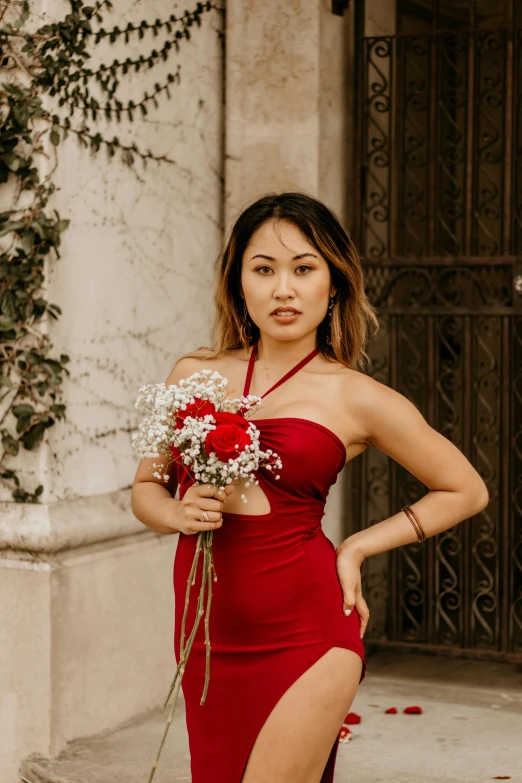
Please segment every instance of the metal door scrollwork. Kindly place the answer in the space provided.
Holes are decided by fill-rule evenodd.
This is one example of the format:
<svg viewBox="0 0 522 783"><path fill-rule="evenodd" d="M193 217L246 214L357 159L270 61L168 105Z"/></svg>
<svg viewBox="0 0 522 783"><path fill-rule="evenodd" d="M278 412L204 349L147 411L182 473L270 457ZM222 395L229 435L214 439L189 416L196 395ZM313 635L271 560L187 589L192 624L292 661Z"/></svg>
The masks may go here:
<svg viewBox="0 0 522 783"><path fill-rule="evenodd" d="M361 28L358 56L358 146L355 154L362 185L356 211L355 237L362 251L368 296L378 311L381 330L371 348L372 376L400 391L418 407L429 423L461 449L483 476L490 493L490 503L482 513L425 542L397 549L364 563L365 594L372 610L367 644L522 662L522 32L512 4L503 29L486 29L470 0L470 24L444 29L453 7L447 3L430 33L412 34L399 31L393 36L365 37ZM354 518L362 528L374 523L424 495L427 488L396 463L371 448L354 465Z"/></svg>

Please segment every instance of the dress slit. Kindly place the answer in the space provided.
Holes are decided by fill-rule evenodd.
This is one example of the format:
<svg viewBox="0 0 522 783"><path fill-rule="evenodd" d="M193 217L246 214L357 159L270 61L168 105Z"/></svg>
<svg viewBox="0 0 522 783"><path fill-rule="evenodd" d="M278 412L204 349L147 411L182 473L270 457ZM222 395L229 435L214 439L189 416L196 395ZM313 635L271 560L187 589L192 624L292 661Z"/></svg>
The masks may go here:
<svg viewBox="0 0 522 783"><path fill-rule="evenodd" d="M237 779L231 775L230 778L231 783L242 783L248 761L257 739L266 723L289 689L311 668L326 654L338 645L328 644L322 646L319 652L314 654L313 658L300 667L294 670L286 686L280 690L268 711L265 711L255 730L255 736L250 740L246 751L243 755L239 771L240 775ZM338 748L339 734L334 742L327 761L320 783L333 783L334 777L335 762Z"/></svg>

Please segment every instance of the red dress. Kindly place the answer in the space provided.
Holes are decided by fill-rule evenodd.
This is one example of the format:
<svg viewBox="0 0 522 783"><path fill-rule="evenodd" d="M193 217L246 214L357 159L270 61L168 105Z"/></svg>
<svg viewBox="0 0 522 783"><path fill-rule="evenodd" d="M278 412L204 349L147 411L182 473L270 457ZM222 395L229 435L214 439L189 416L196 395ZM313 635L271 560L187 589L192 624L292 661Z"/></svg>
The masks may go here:
<svg viewBox="0 0 522 783"><path fill-rule="evenodd" d="M204 685L205 665L204 625L201 621L181 684L185 699L193 783L240 783L255 739L282 695L305 671L334 646L358 652L363 662L361 682L367 672L357 610L346 617L343 612L343 596L336 570L336 549L320 527L327 494L346 461L346 450L339 437L321 424L299 417L252 419L260 431L261 448L272 448L281 458L280 478L262 468L255 474L270 503L270 512L258 516L223 512L223 525L213 533L213 550L216 570L210 619L210 681L205 705L200 705ZM175 620L175 656L179 662L179 641L187 581L198 536L180 534L174 563ZM202 562L201 556L189 608L187 630L192 627L201 578ZM322 776L321 783L333 783L338 737ZM271 388L267 394L290 377L319 352L316 348ZM248 394L258 345L253 345L243 394ZM184 470L179 470L180 498L193 482Z"/></svg>

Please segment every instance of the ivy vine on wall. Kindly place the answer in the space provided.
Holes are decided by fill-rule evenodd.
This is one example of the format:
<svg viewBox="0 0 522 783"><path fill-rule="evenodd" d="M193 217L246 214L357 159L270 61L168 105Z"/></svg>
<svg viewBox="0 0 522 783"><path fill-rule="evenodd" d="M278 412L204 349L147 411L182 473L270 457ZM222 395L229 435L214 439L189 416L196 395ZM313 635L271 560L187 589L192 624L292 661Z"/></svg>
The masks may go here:
<svg viewBox="0 0 522 783"><path fill-rule="evenodd" d="M25 488L16 469L6 464L22 450L33 451L42 441L46 430L67 416L62 392L69 356L55 354L48 334L49 320L60 317L61 307L46 300L46 270L51 259L59 258L61 236L70 224L52 208L53 177L58 161L58 146L69 135L75 135L81 145L96 153L104 149L110 159L118 153L124 165L133 166L137 160L167 164L175 161L105 133L103 121L122 123L148 114L180 81L179 66L137 99L123 102L119 97L121 84L134 73L151 69L169 60L191 36L194 28L200 27L203 15L219 8L210 2L198 2L192 10L162 19L109 27L105 21L113 6L109 0L86 6L82 0L70 0L70 12L61 20L30 31L30 2L0 2L0 66L3 76L0 91L0 478L10 489L14 501L38 503L44 487ZM90 63L96 46L105 43L138 41L149 47L145 53L92 67Z"/></svg>

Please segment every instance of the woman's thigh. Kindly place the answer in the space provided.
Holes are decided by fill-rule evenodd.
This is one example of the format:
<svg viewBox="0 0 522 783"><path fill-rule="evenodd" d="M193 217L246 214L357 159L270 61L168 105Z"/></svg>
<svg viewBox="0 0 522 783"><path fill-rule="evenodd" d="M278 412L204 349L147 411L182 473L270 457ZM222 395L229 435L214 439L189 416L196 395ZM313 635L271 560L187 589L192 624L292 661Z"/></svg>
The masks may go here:
<svg viewBox="0 0 522 783"><path fill-rule="evenodd" d="M353 651L337 647L333 647L298 678L283 695L270 714L256 739L242 779L242 783L302 783L319 783L335 740L356 693L362 670L361 657Z"/></svg>

